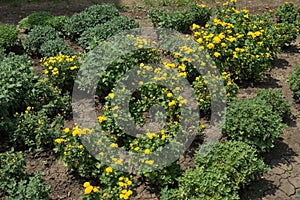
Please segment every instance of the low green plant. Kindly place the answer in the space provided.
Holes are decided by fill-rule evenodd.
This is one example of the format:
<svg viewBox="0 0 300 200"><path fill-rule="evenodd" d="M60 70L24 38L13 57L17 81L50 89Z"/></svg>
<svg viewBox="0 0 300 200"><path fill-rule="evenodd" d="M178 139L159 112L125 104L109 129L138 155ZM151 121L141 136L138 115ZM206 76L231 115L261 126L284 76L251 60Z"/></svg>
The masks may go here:
<svg viewBox="0 0 300 200"><path fill-rule="evenodd" d="M33 71L32 64L29 57L12 54L7 55L0 63L0 72L1 76L0 83L1 86L0 91L0 102L1 106L0 115L2 117L7 117L12 116L16 112L22 110L26 107L24 100L26 97L26 93L33 88L33 83L31 83L33 75Z"/></svg>
<svg viewBox="0 0 300 200"><path fill-rule="evenodd" d="M131 29L138 28L139 27L139 23L125 16L117 16L106 22L102 24L98 25L83 32L81 36L78 40L79 44L80 44L86 48L93 49L98 45L102 42L101 41L106 39L125 30L129 30Z"/></svg>
<svg viewBox="0 0 300 200"><path fill-rule="evenodd" d="M269 150L274 147L274 142L279 138L282 133L285 126L282 122L282 119L279 113L275 113L271 104L269 104L264 100L253 98L254 99L237 100L230 103L226 111L226 119L222 128L222 132L223 136L229 139L233 140L242 141L257 148L258 152L265 152Z"/></svg>
<svg viewBox="0 0 300 200"><path fill-rule="evenodd" d="M290 85L290 90L292 91L294 99L296 99L298 102L300 99L300 65L298 65L295 70L291 73L288 79L289 87Z"/></svg>
<svg viewBox="0 0 300 200"><path fill-rule="evenodd" d="M32 176L27 176L21 180L19 181L12 180L6 191L7 195L5 197L6 200L27 200L38 199L49 200L49 196L51 191L50 189L50 185L45 184L44 180L41 178L42 174L36 174Z"/></svg>
<svg viewBox="0 0 300 200"><path fill-rule="evenodd" d="M0 193L4 194L6 200L19 200L23 199L27 200L36 199L49 199L50 190L50 186L46 185L41 177L39 173L32 175L25 172L26 161L22 152L15 152L12 148L11 150L0 154L0 180L1 184L0 189Z"/></svg>
<svg viewBox="0 0 300 200"><path fill-rule="evenodd" d="M161 9L151 9L148 14L148 17L151 19L154 26L155 27L174 29L180 32L186 33L190 33L191 31L191 25L194 23L198 23L201 25L205 25L209 20L212 13L212 12L211 8L209 8L203 5L199 5L195 4L197 5L193 5L186 8L179 8L172 11L163 8Z"/></svg>
<svg viewBox="0 0 300 200"><path fill-rule="evenodd" d="M2 61L6 55L5 50L3 47L0 47L0 61Z"/></svg>
<svg viewBox="0 0 300 200"><path fill-rule="evenodd" d="M118 10L114 5L110 4L102 4L100 5L94 5L85 9L82 12L73 14L65 25L64 29L65 29L66 33L71 39L75 39L79 38L82 33L90 28L92 28L96 26L97 25L102 24L108 21L114 17L120 15L119 11Z"/></svg>
<svg viewBox="0 0 300 200"><path fill-rule="evenodd" d="M177 200L188 199L201 199L205 200L214 199L227 199L225 200L239 199L238 193L239 189L257 178L269 168L265 165L262 159L258 158L256 150L252 147L243 142L237 141L230 141L223 143L217 143L210 152L209 152L204 156L199 152L202 152L203 148L212 148L203 145L195 155L195 169L187 169L182 176L178 178L178 188L173 189L167 188L162 190L160 199L165 200L169 200L173 199Z"/></svg>
<svg viewBox="0 0 300 200"><path fill-rule="evenodd" d="M56 39L46 41L41 45L39 50L38 51L41 56L45 57L49 57L59 55L57 54L61 53L65 55L73 55L75 54L74 50L70 47L69 47L67 43L64 39L60 38L56 38Z"/></svg>
<svg viewBox="0 0 300 200"><path fill-rule="evenodd" d="M38 11L40 12L34 12L27 16L21 20L20 20L18 24L21 29L24 29L28 31L32 29L36 26L42 26L46 25L48 20L54 16L52 14L42 11Z"/></svg>
<svg viewBox="0 0 300 200"><path fill-rule="evenodd" d="M54 40L58 38L59 38L59 34L55 29L50 26L35 26L34 28L30 30L28 34L25 38L21 40L22 45L26 52L32 55L38 55L41 48L41 47L45 42Z"/></svg>
<svg viewBox="0 0 300 200"><path fill-rule="evenodd" d="M66 16L54 16L50 18L49 18L46 23L46 25L48 25L54 28L58 31L63 32L65 32L64 28L66 23L68 23L69 18Z"/></svg>
<svg viewBox="0 0 300 200"><path fill-rule="evenodd" d="M296 8L292 2L285 2L285 3L278 7L279 8L275 11L275 15L276 17L278 22L280 23L284 22L291 23L298 25L299 25L300 9L300 8Z"/></svg>
<svg viewBox="0 0 300 200"><path fill-rule="evenodd" d="M20 113L16 113L17 123L17 127L15 131L8 136L10 136L10 140L14 146L19 148L22 147L29 148L30 151L34 151L53 147L53 140L58 136L63 125L62 117L58 116L51 118L49 118L44 110L36 111L35 112L34 107L28 106L24 112Z"/></svg>
<svg viewBox="0 0 300 200"><path fill-rule="evenodd" d="M272 106L272 108L273 112L278 113L282 118L290 116L291 112L290 106L291 108L291 102L290 102L284 98L283 94L280 91L272 89L258 89L256 92L256 99L260 99L266 101L267 103L268 104Z"/></svg>
<svg viewBox="0 0 300 200"><path fill-rule="evenodd" d="M177 179L180 175L180 166L178 162L179 161L176 161L170 165L159 170L157 170L150 172L145 173L141 176L145 177L146 181L147 181L151 184L160 189L166 187L166 186L173 187L177 184Z"/></svg>
<svg viewBox="0 0 300 200"><path fill-rule="evenodd" d="M18 37L19 32L16 28L16 26L8 24L2 24L4 25L0 25L0 47L5 48L9 48L15 45L16 42Z"/></svg>

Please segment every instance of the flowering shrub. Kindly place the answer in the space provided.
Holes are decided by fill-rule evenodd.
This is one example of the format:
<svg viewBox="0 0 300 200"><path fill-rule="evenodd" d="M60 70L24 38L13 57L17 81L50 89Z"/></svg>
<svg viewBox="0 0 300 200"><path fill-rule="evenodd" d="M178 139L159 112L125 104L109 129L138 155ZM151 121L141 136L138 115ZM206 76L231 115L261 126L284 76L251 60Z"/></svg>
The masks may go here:
<svg viewBox="0 0 300 200"><path fill-rule="evenodd" d="M72 170L78 172L80 176L87 178L91 178L98 181L97 185L93 185L89 182L84 182L84 193L82 198L87 200L106 199L128 199L133 193L131 189L133 188L133 182L132 177L125 173L113 170L112 166L106 166L92 156L82 144L80 138L82 136L85 134L94 134L92 129L84 128L86 129L80 129L76 124L72 129L68 128L65 128L60 136L54 140L55 146L55 152L60 153L65 164ZM116 162L122 162L119 158Z"/></svg>
<svg viewBox="0 0 300 200"><path fill-rule="evenodd" d="M114 17L120 15L119 11L118 10L114 5L110 4L103 4L99 5L94 5L85 9L85 10L79 13L77 13L73 14L65 25L64 30L65 30L67 35L72 39L76 39L80 37L82 33L90 28L92 28L99 24L102 24L108 21Z"/></svg>
<svg viewBox="0 0 300 200"><path fill-rule="evenodd" d="M236 0L231 0L230 2L226 2L221 6L217 4L217 11L214 17L213 21L208 22L204 27L194 24L192 27L194 36L196 40L201 46L207 50L221 71L229 72L232 75L233 79L246 80L259 80L264 77L263 71L264 72L269 69L272 58L276 53L278 53L281 47L297 34L295 27L291 27L287 24L276 24L270 21L270 14L258 15L251 15L247 9L239 10L237 9L235 4Z"/></svg>
<svg viewBox="0 0 300 200"><path fill-rule="evenodd" d="M42 26L47 25L47 21L53 17L51 14L43 11L38 11L40 12L34 12L27 16L21 20L20 20L18 24L21 29L24 29L28 31L35 27L36 26Z"/></svg>
<svg viewBox="0 0 300 200"><path fill-rule="evenodd" d="M7 48L9 48L15 45L19 32L14 25L4 24L2 25L0 25L0 47Z"/></svg>
<svg viewBox="0 0 300 200"><path fill-rule="evenodd" d="M294 98L299 101L300 99L300 65L298 65L295 70L291 73L288 79L288 82Z"/></svg>
<svg viewBox="0 0 300 200"><path fill-rule="evenodd" d="M20 113L16 113L17 123L16 121L17 126L16 130L10 134L10 139L14 146L19 148L22 147L29 147L29 150L40 150L48 147L52 147L53 143L52 141L59 135L61 128L63 124L62 117L60 116L53 117L52 119L47 116L45 110L35 111L34 107L28 106L24 112Z"/></svg>
<svg viewBox="0 0 300 200"><path fill-rule="evenodd" d="M134 20L131 20L130 18L123 16L117 16L104 23L91 28L84 31L78 40L79 44L80 44L86 48L90 49L90 50L95 48L95 47L101 43L101 41L106 39L125 30L129 30L131 29L138 28L139 27L139 23Z"/></svg>
<svg viewBox="0 0 300 200"><path fill-rule="evenodd" d="M205 200L214 199L225 199L229 200L236 199L240 199L238 193L239 189L243 186L256 178L269 168L264 164L263 160L258 158L255 149L248 145L242 142L233 141L229 141L224 143L217 143L215 147L207 154L203 157L199 157L200 150L195 155L195 169L187 169L182 176L178 178L178 188L174 189L166 188L162 190L160 199L166 200L197 199L201 199Z"/></svg>
<svg viewBox="0 0 300 200"><path fill-rule="evenodd" d="M165 9L151 9L148 14L149 18L151 19L154 26L154 27L167 28L174 29L180 32L187 33L191 32L190 26L194 23L198 23L202 25L205 25L209 20L212 13L212 9L205 6L206 5L200 4L202 5L193 5L190 7L184 9L182 8L175 9L175 11L171 12L170 12Z"/></svg>
<svg viewBox="0 0 300 200"><path fill-rule="evenodd" d="M56 56L45 58L43 58L39 61L42 63L43 67L43 72L47 80L48 81L55 87L57 87L63 90L63 91L67 91L71 92L73 88L74 80L81 64L81 58L78 56L74 55L72 56L64 55L60 53Z"/></svg>
<svg viewBox="0 0 300 200"><path fill-rule="evenodd" d="M272 103L269 104L264 100L257 98L241 100L231 102L226 112L226 120L224 124L222 132L224 137L234 140L242 141L257 148L258 152L265 152L271 149L274 145L275 140L279 138L282 133L285 126L282 122L282 117L281 119L280 113L275 113L272 106Z"/></svg>

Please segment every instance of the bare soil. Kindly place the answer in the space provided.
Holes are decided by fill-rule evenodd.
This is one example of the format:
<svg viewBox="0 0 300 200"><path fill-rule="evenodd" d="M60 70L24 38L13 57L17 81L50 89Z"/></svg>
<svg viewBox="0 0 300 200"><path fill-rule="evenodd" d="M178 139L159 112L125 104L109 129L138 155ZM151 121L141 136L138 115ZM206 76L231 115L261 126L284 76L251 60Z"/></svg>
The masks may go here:
<svg viewBox="0 0 300 200"><path fill-rule="evenodd" d="M240 191L240 195L243 200L254 200L258 199L265 200L296 200L297 192L300 192L300 104L295 102L293 98L287 82L287 78L300 62L300 55L299 51L300 43L299 37L292 46L278 56L273 63L271 70L267 74L265 80L252 86L245 85L240 87L239 98L248 98L254 96L257 88L273 88L282 91L287 100L292 101L292 116L287 121L288 126L285 130L281 138L276 144L274 149L270 152L264 155L265 161L271 166L271 170L263 175L259 180L255 181ZM35 11L46 11L56 15L64 15L71 16L74 12L78 12L91 5L106 2L112 2L122 9L122 13L139 21L143 27L152 26L151 22L147 18L147 10L150 8L140 0L116 0L112 1L108 0L72 0L32 2L21 0L14 0L16 1L5 3L0 3L0 23L6 23L17 24L22 18ZM27 170L30 174L39 171L44 173L45 182L51 186L51 193L50 198L53 200L78 200L83 191L83 180L72 173L61 163L51 150L35 153L26 152L27 164ZM259 13L271 9L275 9L280 5L284 3L284 0L239 0L238 6L247 8L254 13ZM132 199L158 199L158 194L154 189L138 181L137 183L136 194ZM185 156L184 162L188 168L193 163L188 156ZM299 0L292 0L295 5L300 6Z"/></svg>

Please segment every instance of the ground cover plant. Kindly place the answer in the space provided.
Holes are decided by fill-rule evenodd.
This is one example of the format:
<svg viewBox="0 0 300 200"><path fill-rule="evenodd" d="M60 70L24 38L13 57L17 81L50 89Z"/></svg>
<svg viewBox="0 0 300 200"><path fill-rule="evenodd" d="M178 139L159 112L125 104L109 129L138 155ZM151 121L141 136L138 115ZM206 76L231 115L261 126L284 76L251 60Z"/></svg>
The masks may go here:
<svg viewBox="0 0 300 200"><path fill-rule="evenodd" d="M170 12L165 9L154 9L147 12L155 27L171 28L190 35L182 36L181 46L172 52L162 49L149 48L152 42L133 35L126 35L136 50L112 60L105 71L90 67L89 72L100 78L96 92L97 122L102 131L72 123L71 97L74 82L84 91L86 85L93 83L93 79L76 79L78 71L84 67L82 63L93 54L94 47L107 45L102 53L117 54L126 41L119 41L117 46L110 46L106 41L109 37L127 30L139 27L139 23L129 17L123 16L113 4L94 5L70 16L56 16L43 12L36 12L22 19L19 23L19 27L26 30L24 37L20 38L20 43L24 49L23 56L10 52L12 47L16 47L18 30L12 25L3 25L3 44L0 36L0 73L1 77L0 102L0 133L6 144L0 150L0 198L9 199L50 199L50 187L46 185L42 173L31 174L25 171L25 155L28 151L37 152L48 151L54 153L57 159L66 166L71 173L75 174L81 185L80 198L88 200L109 199L137 199L139 185L146 185L156 191L157 199L240 199L240 191L270 169L268 163L264 162L263 154L272 150L279 140L287 125L283 123L292 115L291 103L285 99L283 93L273 89L258 89L254 97L246 99L238 99L241 83L258 83L265 78L265 72L269 70L276 55L292 42L298 34L299 10L290 3L284 3L276 12L268 12L258 15L251 14L247 9L238 9L234 0L223 3L217 3L215 9L203 4L189 4L187 7ZM195 153L191 155L192 165L185 166L180 159L159 170L135 173L118 171L116 167L132 163L121 156L112 157L108 152L115 152L121 147L133 155L139 152L143 157L141 161L147 170L158 165L154 160L148 158L154 151L159 151L167 144L176 151L178 147L174 139L181 128L182 109L189 101L182 96L176 96L185 90L181 85L175 85L180 78L186 79L194 91L202 118L190 127L199 130L193 145ZM213 148L203 156L206 146L201 145L206 137L213 98L222 92L227 97L221 100L227 105L225 119L221 125L223 135ZM148 73L154 74L150 82L138 81L139 86L129 98L129 113L124 117L120 106L114 105L126 91L121 90L116 87L125 74L136 67L135 78L146 78ZM153 105L160 105L166 111L157 113L156 118L166 118L164 127L153 131L149 129L143 134L130 135L116 122L118 118L129 124L131 120L140 127L147 127ZM95 143L100 146L106 144L100 135L104 135L110 140L105 152L99 152L95 158L84 144L83 138L92 136ZM289 83L295 99L299 99L299 67L289 76ZM221 70L219 78L209 74L202 74L196 70L197 66ZM198 60L200 53L207 59L214 59L215 65ZM219 90L209 89L210 82L222 84ZM169 88L158 83L171 80L174 88ZM111 161L110 165L99 162L99 158ZM84 52L74 49L77 44L84 48ZM39 66L39 71L34 68L34 64ZM158 68L147 63L158 64ZM173 41L166 45L175 46ZM97 68L107 67L98 64Z"/></svg>

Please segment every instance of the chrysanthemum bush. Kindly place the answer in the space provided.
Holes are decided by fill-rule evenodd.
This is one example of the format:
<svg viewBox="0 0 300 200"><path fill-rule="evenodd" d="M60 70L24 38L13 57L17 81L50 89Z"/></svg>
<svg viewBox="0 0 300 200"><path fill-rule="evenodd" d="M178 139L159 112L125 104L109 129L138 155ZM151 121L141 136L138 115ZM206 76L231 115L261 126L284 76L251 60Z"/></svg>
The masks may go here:
<svg viewBox="0 0 300 200"><path fill-rule="evenodd" d="M42 11L38 11L40 12L34 12L30 14L24 18L22 19L18 22L19 28L23 29L27 31L31 30L32 29L36 26L43 26L47 25L47 21L53 17L50 13Z"/></svg>
<svg viewBox="0 0 300 200"><path fill-rule="evenodd" d="M3 48L10 48L15 45L18 37L19 32L16 27L16 26L9 24L3 24L1 25L0 26L0 47Z"/></svg>
<svg viewBox="0 0 300 200"><path fill-rule="evenodd" d="M47 116L47 112L44 110L34 111L34 107L28 106L24 112L15 114L17 123L17 129L10 134L10 140L13 144L15 146L19 148L24 148L24 146L30 150L39 150L47 148L52 148L53 143L53 139L55 139L59 134L61 128L63 124L63 120L62 116L58 116L50 118Z"/></svg>
<svg viewBox="0 0 300 200"><path fill-rule="evenodd" d="M38 25L40 26L34 26L28 33L21 41L23 47L28 54L34 56L56 56L59 52L69 54L74 54L74 51L68 46L66 41L61 38L60 37L61 33L59 32L54 28L48 25L43 25L45 26Z"/></svg>
<svg viewBox="0 0 300 200"><path fill-rule="evenodd" d="M261 80L264 76L264 72L269 68L274 56L279 52L281 47L291 42L298 35L298 30L295 25L283 22L284 23L275 23L270 20L271 14L267 13L260 15L251 15L247 9L240 10L236 8L236 0L232 0L221 5L217 4L216 12L213 20L209 22L204 26L193 24L192 28L194 37L199 44L208 51L216 63L220 70L231 73L234 79L245 80Z"/></svg>
<svg viewBox="0 0 300 200"><path fill-rule="evenodd" d="M114 17L120 15L120 13L116 7L114 5L110 4L102 4L100 5L94 5L90 7L87 8L81 12L73 14L68 20L66 24L65 22L64 30L67 36L74 40L78 39L84 31L85 31L96 26L97 25L102 24L108 21Z"/></svg>
<svg viewBox="0 0 300 200"><path fill-rule="evenodd" d="M291 90L293 94L294 99L298 100L299 102L300 98L300 65L298 65L295 70L291 73L288 79L288 82Z"/></svg>
<svg viewBox="0 0 300 200"><path fill-rule="evenodd" d="M273 108L272 104L275 105L279 103L274 104L266 99L266 100L259 98L260 94L258 97L251 99L237 100L230 103L226 111L226 119L222 130L223 136L229 139L233 140L242 141L256 148L260 152L265 152L269 150L274 147L275 141L279 138L283 131L286 126L282 122L282 118L280 114L275 112L277 108Z"/></svg>
<svg viewBox="0 0 300 200"><path fill-rule="evenodd" d="M187 169L179 179L178 177L178 188L174 189L166 187L162 190L160 199L167 200L198 199L208 200L213 199L224 199L229 200L236 199L240 199L238 193L239 189L251 181L255 179L269 168L264 163L262 159L258 158L256 150L252 147L243 142L231 141L223 143L217 143L210 152L203 156L203 152L201 148L211 148L206 146L202 146L195 155L195 169Z"/></svg>
<svg viewBox="0 0 300 200"><path fill-rule="evenodd" d="M275 12L275 14L277 21L281 23L282 22L292 23L298 25L299 25L300 9L300 8L296 8L292 2L286 2L280 6Z"/></svg>
<svg viewBox="0 0 300 200"><path fill-rule="evenodd" d="M133 20L128 17L124 16L118 16L114 17L108 21L102 24L97 25L88 29L84 31L78 40L79 44L88 49L91 50L98 46L98 45L102 43L100 42L114 35L126 30L130 30L135 28L139 28L139 24L137 21Z"/></svg>
<svg viewBox="0 0 300 200"><path fill-rule="evenodd" d="M95 134L92 129L85 128L81 129L76 125L72 128L65 128L62 132L60 136L54 140L55 146L54 151L61 154L61 158L68 167L72 170L77 172L81 176L90 181L85 182L83 186L84 190L82 197L84 199L90 200L99 199L128 199L133 193L132 189L134 185L133 184L133 179L129 174L114 170L111 166L107 166L103 164L91 155L87 149L83 145L80 137L86 134ZM122 160L119 158L114 158L116 163L122 164ZM104 152L100 152L100 156L104 156ZM101 141L98 141L98 144L101 144ZM111 148L115 148L113 144Z"/></svg>
<svg viewBox="0 0 300 200"><path fill-rule="evenodd" d="M174 9L171 13L171 11L163 8L157 9L153 9L149 10L148 15L148 16L152 21L154 27L167 28L176 30L183 33L190 33L191 31L190 26L194 23L198 23L201 25L205 25L210 19L210 17L212 13L212 9L203 4L196 4L192 5L186 7L188 8L180 8Z"/></svg>
<svg viewBox="0 0 300 200"><path fill-rule="evenodd" d="M0 180L1 184L0 189L0 197L4 197L1 195L5 195L5 199L23 199L27 200L32 199L45 199L45 200L49 199L50 190L50 186L45 184L40 173L32 174L27 174L25 170L26 162L25 157L22 152L15 152L13 149L4 153L0 153Z"/></svg>
<svg viewBox="0 0 300 200"><path fill-rule="evenodd" d="M74 84L74 79L75 79L80 66L82 61L82 57L75 55L71 56L67 55L62 55L64 54L60 53L56 56L50 57L45 57L40 60L42 64L43 70L46 80L50 82L53 86L53 87L57 87L62 90L71 92ZM84 58L84 55L80 55L83 56Z"/></svg>

